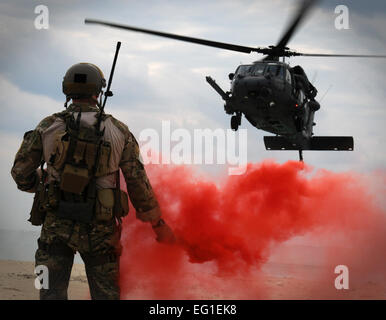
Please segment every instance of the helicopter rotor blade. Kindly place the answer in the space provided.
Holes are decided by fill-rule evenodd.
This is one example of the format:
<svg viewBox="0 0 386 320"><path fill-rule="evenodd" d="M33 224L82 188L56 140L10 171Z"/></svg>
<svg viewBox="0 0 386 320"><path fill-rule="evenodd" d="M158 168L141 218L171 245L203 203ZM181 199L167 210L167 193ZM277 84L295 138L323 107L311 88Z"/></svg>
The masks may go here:
<svg viewBox="0 0 386 320"><path fill-rule="evenodd" d="M335 57L362 58L386 58L386 55L365 55L347 54L318 54L296 53L295 56L299 56L318 57Z"/></svg>
<svg viewBox="0 0 386 320"><path fill-rule="evenodd" d="M104 21L91 19L85 19L85 24L97 24L110 27L153 35L207 46L244 53L256 52L265 55L262 61L274 60L278 60L278 57L285 56L289 57L293 56L324 57L336 57L369 58L386 58L386 55L370 55L336 54L301 53L289 50L286 45L305 16L315 4L318 0L303 0L302 5L300 6L287 31L279 42L277 46L261 47L250 47L226 43L191 37L141 28Z"/></svg>
<svg viewBox="0 0 386 320"><path fill-rule="evenodd" d="M287 28L286 31L281 38L276 46L276 47L281 48L285 48L287 44L294 34L295 32L307 15L311 10L311 8L320 0L303 0L297 11L294 15L293 18Z"/></svg>
<svg viewBox="0 0 386 320"><path fill-rule="evenodd" d="M202 39L185 36L157 31L119 24L105 21L89 19L85 19L85 24L97 24L106 26L116 28L138 32L169 38L182 41L204 45L218 48L223 49L246 53L256 52L263 53L264 48L256 48L225 43Z"/></svg>

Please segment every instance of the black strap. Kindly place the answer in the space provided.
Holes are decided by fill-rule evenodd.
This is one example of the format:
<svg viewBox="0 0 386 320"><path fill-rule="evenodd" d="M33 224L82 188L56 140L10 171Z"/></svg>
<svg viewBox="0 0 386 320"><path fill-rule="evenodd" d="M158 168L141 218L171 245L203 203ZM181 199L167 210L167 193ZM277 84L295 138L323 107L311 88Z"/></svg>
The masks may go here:
<svg viewBox="0 0 386 320"><path fill-rule="evenodd" d="M120 170L118 167L118 170L116 172L116 187L114 191L114 214L117 219L118 219L119 223L121 223L122 210L121 201L121 196L120 191L121 193L120 184Z"/></svg>
<svg viewBox="0 0 386 320"><path fill-rule="evenodd" d="M120 190L120 170L118 167L118 170L116 172L117 181L116 182L116 189L119 190Z"/></svg>

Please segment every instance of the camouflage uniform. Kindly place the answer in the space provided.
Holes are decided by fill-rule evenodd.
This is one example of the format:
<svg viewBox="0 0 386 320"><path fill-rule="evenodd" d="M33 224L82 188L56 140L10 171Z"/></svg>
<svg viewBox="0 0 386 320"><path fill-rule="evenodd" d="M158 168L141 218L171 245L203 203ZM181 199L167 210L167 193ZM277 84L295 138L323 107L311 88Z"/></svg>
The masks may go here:
<svg viewBox="0 0 386 320"><path fill-rule="evenodd" d="M119 299L120 295L118 280L119 276L120 235L121 229L119 221L113 216L109 219L99 219L96 212L91 223L84 223L57 217L54 209L47 211L38 242L39 246L35 256L36 265L44 265L48 267L49 273L49 289L40 289L40 299L67 299L67 290L75 252L79 252L85 264L86 271L92 299ZM108 139L112 146L109 173L96 180L98 189L115 187L116 171L120 168L124 176L129 196L136 211L137 218L143 221L157 221L161 217L159 207L143 166L139 159L139 147L134 137L124 124L111 116L105 116L102 125L106 128L103 140ZM63 128L62 116L69 112L82 111L82 117L90 119L96 118L98 107L84 103L72 105L62 113L52 115L42 120L35 130L26 133L20 148L16 155L14 164L11 173L20 191L35 192L39 177L38 167L43 159L47 164L48 179L47 184L61 178L50 165L49 157L52 150L55 133Z"/></svg>

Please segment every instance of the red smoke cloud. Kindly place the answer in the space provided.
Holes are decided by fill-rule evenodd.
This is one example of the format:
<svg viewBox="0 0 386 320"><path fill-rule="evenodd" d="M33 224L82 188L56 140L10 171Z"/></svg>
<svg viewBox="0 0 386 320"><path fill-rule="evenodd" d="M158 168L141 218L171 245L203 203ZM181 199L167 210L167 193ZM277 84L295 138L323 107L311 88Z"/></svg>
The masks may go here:
<svg viewBox="0 0 386 320"><path fill-rule="evenodd" d="M361 279L368 281L370 275L378 275L385 284L386 256L386 217L384 209L380 207L361 176L351 173L334 173L324 170L314 172L300 163L291 161L284 164L265 162L258 164L249 164L247 172L239 176L229 176L219 183L200 177L184 166L148 166L147 171L161 207L165 219L175 232L179 240L178 244L173 246L156 243L150 226L135 220L133 210L123 223L122 239L123 251L121 259L121 280L122 298L135 299L221 299L290 298L297 295L280 295L264 283L267 279L260 270L269 259L272 249L295 237L306 235L311 235L327 241L329 245L324 263L328 265L346 264L350 269L362 274ZM320 287L310 287L306 298L336 298L333 268L330 275L320 278L331 288L325 290ZM288 288L282 288L279 283L276 290L288 293ZM334 253L331 248L348 248ZM352 279L351 288L359 283Z"/></svg>

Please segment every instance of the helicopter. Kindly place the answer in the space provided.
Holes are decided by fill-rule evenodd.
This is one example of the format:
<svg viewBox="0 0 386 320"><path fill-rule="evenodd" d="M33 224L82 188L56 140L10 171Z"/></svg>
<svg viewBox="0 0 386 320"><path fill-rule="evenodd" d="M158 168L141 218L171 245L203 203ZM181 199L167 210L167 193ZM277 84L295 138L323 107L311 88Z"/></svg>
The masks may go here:
<svg viewBox="0 0 386 320"><path fill-rule="evenodd" d="M299 160L303 162L303 150L336 151L354 151L354 139L350 136L314 136L313 129L316 124L314 120L315 112L320 109L320 104L315 99L318 91L308 79L306 74L301 66L291 67L284 59L294 56L317 57L333 57L386 58L385 55L331 54L319 53L303 53L290 50L287 45L299 27L301 23L319 0L304 0L298 2L298 7L287 28L276 45L265 47L250 47L214 41L140 28L105 21L90 19L85 19L86 24L95 24L158 36L228 50L245 53L255 52L264 55L263 59L247 64L239 65L236 70L228 75L231 85L230 91L225 92L210 76L206 76L206 82L223 98L225 112L231 116L231 127L234 131L238 130L243 115L254 127L273 134L275 136L264 136L264 142L266 150L295 150L299 152Z"/></svg>

